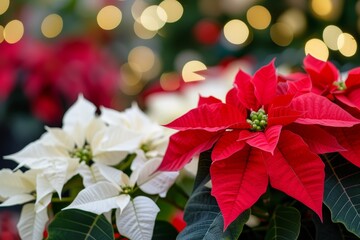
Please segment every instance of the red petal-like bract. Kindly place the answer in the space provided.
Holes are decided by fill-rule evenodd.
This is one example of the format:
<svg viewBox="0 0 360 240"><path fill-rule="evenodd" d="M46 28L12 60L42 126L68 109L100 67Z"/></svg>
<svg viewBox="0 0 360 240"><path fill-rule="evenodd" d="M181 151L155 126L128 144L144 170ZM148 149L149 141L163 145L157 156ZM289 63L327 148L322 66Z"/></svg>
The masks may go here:
<svg viewBox="0 0 360 240"><path fill-rule="evenodd" d="M274 60L267 65L261 68L255 73L253 77L252 82L254 85L254 92L257 99L261 106L262 105L266 105L270 103L276 95L277 84L277 80L276 71L274 64ZM258 109L253 109L256 110Z"/></svg>
<svg viewBox="0 0 360 240"><path fill-rule="evenodd" d="M342 128L330 129L329 131L336 137L338 141L346 150L347 151L340 151L339 153L345 158L352 163L358 167L360 167L360 139L359 135L360 131L360 125L355 125L354 127L348 128Z"/></svg>
<svg viewBox="0 0 360 240"><path fill-rule="evenodd" d="M213 161L215 161L225 159L231 156L235 153L239 151L245 146L245 142L243 141L238 141L239 135L239 131L227 131L223 133L223 134L218 140L214 146L211 157Z"/></svg>
<svg viewBox="0 0 360 240"><path fill-rule="evenodd" d="M325 172L324 171L324 164L318 155L310 151L309 147L304 142L301 137L285 129L281 134L274 156L266 159L266 163L270 180L270 184L275 188L298 200L313 210L322 219L322 206L324 187Z"/></svg>
<svg viewBox="0 0 360 240"><path fill-rule="evenodd" d="M243 127L248 129L249 125L246 121L246 115L242 112L241 112L234 106L228 104L218 103L211 104L203 104L189 111L185 114L164 126L178 130L199 129L205 130L213 132L224 129L228 128L233 125L243 126Z"/></svg>
<svg viewBox="0 0 360 240"><path fill-rule="evenodd" d="M224 218L224 229L240 215L244 211L252 206L266 190L268 183L268 179L264 162L264 154L267 154L257 149L247 146L226 160L213 162L210 169L212 184L212 195L216 198L222 214Z"/></svg>
<svg viewBox="0 0 360 240"><path fill-rule="evenodd" d="M162 162L158 169L164 171L176 171L182 169L191 159L195 155L203 151L210 149L214 143L218 138L220 133L214 132L209 132L202 130L189 130L185 131L181 131L174 134L170 138L169 144Z"/></svg>
<svg viewBox="0 0 360 240"><path fill-rule="evenodd" d="M360 86L356 87L354 87L344 90L346 91L342 94L335 94L335 98L346 105L356 108L359 110L360 110Z"/></svg>
<svg viewBox="0 0 360 240"><path fill-rule="evenodd" d="M281 125L275 125L277 126L272 126L268 128L263 132L259 132L259 134L255 137L251 138L245 141L249 144L249 145L262 150L268 152L272 154L274 153L274 150L278 142L280 134L282 127Z"/></svg>
<svg viewBox="0 0 360 240"><path fill-rule="evenodd" d="M245 107L249 109L257 110L260 106L254 94L254 86L251 81L252 77L246 73L241 70L237 73L235 80L234 85L237 92L238 101Z"/></svg>
<svg viewBox="0 0 360 240"><path fill-rule="evenodd" d="M305 69L310 76L311 79L313 84L313 91L318 94L321 94L333 87L333 82L338 80L339 76L339 73L335 66L330 62L325 62L315 58L311 55L307 55L303 61Z"/></svg>
<svg viewBox="0 0 360 240"><path fill-rule="evenodd" d="M291 105L294 110L305 113L294 122L304 124L318 124L323 126L342 127L350 127L356 124L360 123L360 120L353 117L347 112L337 105L333 103L325 97L317 95L313 93L307 93L294 98Z"/></svg>
<svg viewBox="0 0 360 240"><path fill-rule="evenodd" d="M212 96L206 97L204 97L200 95L199 98L198 102L198 106L205 104L212 104L217 103L221 103L223 102L219 99Z"/></svg>
<svg viewBox="0 0 360 240"><path fill-rule="evenodd" d="M342 147L334 136L330 134L332 130L329 131L330 133L318 126L314 125L291 124L287 129L294 133L298 134L306 143L309 147L311 151L318 154L322 154L341 151L346 150Z"/></svg>

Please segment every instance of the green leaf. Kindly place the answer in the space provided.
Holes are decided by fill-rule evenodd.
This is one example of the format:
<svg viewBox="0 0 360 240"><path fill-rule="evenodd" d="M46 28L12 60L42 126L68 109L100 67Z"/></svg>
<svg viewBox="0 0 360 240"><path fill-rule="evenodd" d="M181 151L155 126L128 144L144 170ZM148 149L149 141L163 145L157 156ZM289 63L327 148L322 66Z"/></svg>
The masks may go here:
<svg viewBox="0 0 360 240"><path fill-rule="evenodd" d="M163 240L176 239L178 232L175 227L168 222L166 221L162 221L158 220L157 222L156 220L152 239L155 240Z"/></svg>
<svg viewBox="0 0 360 240"><path fill-rule="evenodd" d="M340 222L344 224L348 231L349 231L360 237L360 169L353 165L338 154L330 158L325 158L326 172L324 196L324 204L330 209L333 222Z"/></svg>
<svg viewBox="0 0 360 240"><path fill-rule="evenodd" d="M344 225L339 223L335 223L331 221L331 215L330 211L326 208L324 208L323 215L323 221L322 223L318 217L314 217L313 220L314 223L316 228L316 239L319 240L324 240L322 239L331 240L353 240L360 239L345 229Z"/></svg>
<svg viewBox="0 0 360 240"><path fill-rule="evenodd" d="M301 222L300 223L301 217L299 211L293 207L278 207L274 213L270 222L269 229L266 235L265 240L274 240L278 239L285 240L294 240L298 238L300 232Z"/></svg>
<svg viewBox="0 0 360 240"><path fill-rule="evenodd" d="M231 224L229 226L225 232L223 231L224 225L223 217L218 206L215 198L211 194L211 189L204 186L210 179L209 170L211 162L210 152L203 152L200 156L198 171L195 181L193 194L190 197L185 209L184 218L187 224L185 228L178 236L177 240L186 240L190 239L194 240L201 239L211 240L228 239L237 239L241 233L244 225L248 219L250 214L250 209L242 214Z"/></svg>
<svg viewBox="0 0 360 240"><path fill-rule="evenodd" d="M114 234L112 226L103 215L97 215L89 212L73 209L68 210L64 210L60 212L56 215L54 220L49 224L48 231L49 235L48 240L61 240L65 239L90 240L114 240Z"/></svg>

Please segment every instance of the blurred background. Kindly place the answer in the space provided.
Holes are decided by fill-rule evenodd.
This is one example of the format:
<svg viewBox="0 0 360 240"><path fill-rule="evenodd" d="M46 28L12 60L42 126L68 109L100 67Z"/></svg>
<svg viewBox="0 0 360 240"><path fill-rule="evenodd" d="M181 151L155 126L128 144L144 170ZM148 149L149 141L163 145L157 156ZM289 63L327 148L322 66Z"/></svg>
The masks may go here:
<svg viewBox="0 0 360 240"><path fill-rule="evenodd" d="M0 157L17 151L44 133L44 125L60 127L63 114L81 93L94 104L124 111L134 100L152 118L162 124L166 123L195 106L199 95L213 95L222 99L231 86L234 76L239 68L251 73L274 58L279 72L286 73L301 69L303 57L309 53L322 60L331 60L342 72L359 65L358 47L360 27L360 0L279 0L275 1L245 0L126 0L122 1L114 0L0 0ZM14 167L13 162L1 159L0 167ZM3 232L6 227L0 226Z"/></svg>

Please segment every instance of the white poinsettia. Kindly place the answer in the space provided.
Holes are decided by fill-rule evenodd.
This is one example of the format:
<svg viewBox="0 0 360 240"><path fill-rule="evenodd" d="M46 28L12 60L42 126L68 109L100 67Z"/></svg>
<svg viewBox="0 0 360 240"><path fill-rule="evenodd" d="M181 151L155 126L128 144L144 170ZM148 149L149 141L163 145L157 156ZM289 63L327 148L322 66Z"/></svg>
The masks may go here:
<svg viewBox="0 0 360 240"><path fill-rule="evenodd" d="M106 213L113 209L117 209L116 214L116 220L118 229L120 233L132 239L151 239L156 216L159 210L155 203L150 198L142 196L131 198L131 194L139 188L144 192L150 194L157 194L164 195L176 179L177 175L175 172L172 176L155 171L161 162L161 159L146 162L143 166L132 173L130 177L121 171L112 167L100 164L95 165L97 170L101 176L105 176L105 180L97 183L86 188L79 193L75 199L66 209L74 208L99 214Z"/></svg>
<svg viewBox="0 0 360 240"><path fill-rule="evenodd" d="M4 207L22 204L24 204L23 209L22 207L20 218L17 226L21 239L27 239L38 240L43 239L43 232L48 221L47 208L51 200L52 194L52 189L47 188L47 191L43 185L42 195L37 197L35 204L30 202L35 201L35 193L36 193L41 181L41 174L36 170L30 170L23 172L19 170L15 172L9 169L2 169L0 172L0 197L5 200L0 205L0 207Z"/></svg>

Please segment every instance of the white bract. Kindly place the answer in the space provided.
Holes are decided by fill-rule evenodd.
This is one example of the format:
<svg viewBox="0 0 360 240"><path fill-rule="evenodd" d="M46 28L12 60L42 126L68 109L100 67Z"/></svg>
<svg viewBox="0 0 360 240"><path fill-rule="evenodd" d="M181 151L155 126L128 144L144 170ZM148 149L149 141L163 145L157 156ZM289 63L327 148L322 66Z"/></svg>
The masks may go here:
<svg viewBox="0 0 360 240"><path fill-rule="evenodd" d="M178 176L178 172L160 172L156 170L160 166L170 135L163 127L150 120L135 104L124 112L120 112L102 107L100 115L96 114L96 107L80 95L77 101L64 115L62 128L45 127L46 132L37 140L29 144L18 152L4 157L18 162L15 172L9 169L0 170L0 206L8 206L20 204L24 204L18 225L21 238L36 240L41 239L44 228L48 220L47 209L54 195L60 202L65 186L67 191L67 200L75 197L71 186L66 184L77 175L81 175L84 188L67 208L75 208L99 214L108 214L112 209L116 209L116 224L120 233L134 239L151 239L156 217L159 209L153 200L144 196L133 197L132 194L139 189L144 193L164 197ZM130 177L117 168L132 171ZM26 168L30 170L23 172L19 169Z"/></svg>
<svg viewBox="0 0 360 240"><path fill-rule="evenodd" d="M152 166L147 166L140 170L133 172L130 177L121 171L105 165L97 164L97 170L106 176L106 180L97 183L88 187L81 191L75 199L66 209L70 209L74 208L98 214L107 213L113 209L116 209L116 221L119 232L131 239L151 239L157 213L159 212L159 208L150 198L142 196L138 196L132 199L131 195L138 187L146 193L148 189L151 194L165 191L168 187L168 179L163 178L163 182L159 181L155 183L151 183L154 172Z"/></svg>

